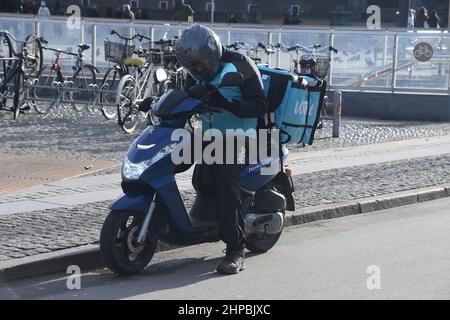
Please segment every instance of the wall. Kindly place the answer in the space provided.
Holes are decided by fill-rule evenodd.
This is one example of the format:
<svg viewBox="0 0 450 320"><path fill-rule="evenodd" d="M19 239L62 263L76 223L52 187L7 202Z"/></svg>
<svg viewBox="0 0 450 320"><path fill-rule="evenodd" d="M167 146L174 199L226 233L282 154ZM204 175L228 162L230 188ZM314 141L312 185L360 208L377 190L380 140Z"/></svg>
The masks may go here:
<svg viewBox="0 0 450 320"><path fill-rule="evenodd" d="M343 92L343 101L342 103L344 116L357 116L382 119L391 120L410 120L433 121L450 121L450 96L430 95L406 94L401 94L358 92Z"/></svg>

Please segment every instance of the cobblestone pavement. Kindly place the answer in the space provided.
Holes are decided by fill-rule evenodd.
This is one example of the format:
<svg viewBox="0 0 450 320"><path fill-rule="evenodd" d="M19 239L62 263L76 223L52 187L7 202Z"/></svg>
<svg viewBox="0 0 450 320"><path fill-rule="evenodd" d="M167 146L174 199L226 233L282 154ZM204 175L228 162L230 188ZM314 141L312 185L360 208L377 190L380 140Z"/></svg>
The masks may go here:
<svg viewBox="0 0 450 320"><path fill-rule="evenodd" d="M74 111L67 115L53 114L44 119L35 115L25 115L16 122L7 117L0 118L0 125L2 129L1 153L9 153L21 155L28 155L86 161L120 161L132 141L136 138L137 134L129 135L123 134L116 121L108 121L99 114L78 113Z"/></svg>
<svg viewBox="0 0 450 320"><path fill-rule="evenodd" d="M37 200L48 197L57 195L59 196L70 195L85 194L89 192L97 192L109 190L115 190L120 188L120 182L115 183L101 184L96 185L79 187L72 187L60 188L57 190L33 192L28 192L29 188L24 192L17 194L17 193L0 197L0 204L10 203L15 202L22 200Z"/></svg>
<svg viewBox="0 0 450 320"><path fill-rule="evenodd" d="M106 121L99 112L92 114L87 112L81 113L68 110L51 113L46 119L32 113L23 115L18 121L12 120L10 114L0 113L1 139L1 145L0 154L11 154L28 155L87 161L120 161L137 134L129 135L123 134L115 121ZM325 128L317 133L314 145L306 148L300 148L304 152L329 148L351 146L449 134L450 130L450 123L434 123L387 121L352 119L342 118L341 137L337 139L331 139L331 123L326 123ZM145 126L142 122L137 133L142 131ZM293 151L297 148L292 146Z"/></svg>
<svg viewBox="0 0 450 320"><path fill-rule="evenodd" d="M407 160L324 171L296 176L294 180L296 190L295 197L297 207L304 207L328 204L403 191L450 183L450 153L440 156L426 157ZM107 207L109 201L88 204L70 208L62 208L19 214L0 216L0 261L28 256L97 242L102 223L108 211ZM182 193L188 208L192 205L192 191Z"/></svg>

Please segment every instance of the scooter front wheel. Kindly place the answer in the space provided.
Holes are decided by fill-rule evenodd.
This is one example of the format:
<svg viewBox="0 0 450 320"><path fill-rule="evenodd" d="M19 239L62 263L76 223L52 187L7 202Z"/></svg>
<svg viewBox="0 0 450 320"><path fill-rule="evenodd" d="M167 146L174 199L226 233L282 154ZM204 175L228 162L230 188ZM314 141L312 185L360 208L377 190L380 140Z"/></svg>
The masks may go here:
<svg viewBox="0 0 450 320"><path fill-rule="evenodd" d="M114 272L123 275L131 275L136 274L143 270L150 262L155 252L158 241L155 236L154 224L150 223L148 234L143 244L137 242L138 235L143 221L144 215L138 212L123 212L111 211L107 217L103 225L100 237L100 249L105 262L108 268Z"/></svg>

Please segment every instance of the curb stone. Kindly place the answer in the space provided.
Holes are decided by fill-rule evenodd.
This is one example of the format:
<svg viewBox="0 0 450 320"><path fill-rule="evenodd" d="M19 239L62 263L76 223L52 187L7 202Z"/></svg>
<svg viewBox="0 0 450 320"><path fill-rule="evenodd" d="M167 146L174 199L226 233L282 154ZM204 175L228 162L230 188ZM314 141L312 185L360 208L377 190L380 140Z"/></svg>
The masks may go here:
<svg viewBox="0 0 450 320"><path fill-rule="evenodd" d="M303 224L316 221L332 219L351 215L367 213L413 204L435 200L443 198L450 197L450 185L445 185L440 187L421 189L391 195L372 199L362 199L357 202L305 208L302 208L293 213L288 212L286 215L286 225L291 226ZM12 260L0 264L0 283L29 277L42 275L59 272L66 272L68 265L77 265L84 271L91 270L103 267L104 263L100 253L98 244L94 244L75 248L62 250L50 253ZM180 247L162 244L157 251L165 251Z"/></svg>

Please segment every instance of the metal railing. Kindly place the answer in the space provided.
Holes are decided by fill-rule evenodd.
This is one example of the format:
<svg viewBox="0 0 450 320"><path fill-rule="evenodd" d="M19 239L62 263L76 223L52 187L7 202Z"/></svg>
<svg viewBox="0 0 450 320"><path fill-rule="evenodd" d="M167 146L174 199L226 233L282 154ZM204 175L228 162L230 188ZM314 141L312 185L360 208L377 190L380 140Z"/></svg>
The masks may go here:
<svg viewBox="0 0 450 320"><path fill-rule="evenodd" d="M419 93L448 95L450 91L450 35L448 30L415 30L407 31L403 29L371 30L354 28L294 27L254 25L241 25L215 24L210 26L219 36L226 45L236 41L243 41L256 46L258 42L271 43L281 42L290 45L298 44L307 45L318 43L325 45L331 44L341 50L333 58L329 72L330 88L345 91L405 93L415 94ZM137 32L150 36L155 39L172 37L179 34L188 24L184 23L145 21L130 22L126 20L90 18L81 20L80 28L69 28L65 17L46 17L9 15L1 14L0 19L0 29L6 29L19 38L31 33L47 37L51 46L63 49L75 49L80 42L90 43L91 47L85 58L101 69L108 67L109 63L104 61L103 42L109 35L111 29L130 34ZM433 56L428 62L420 62L415 59L413 52L415 46L422 42L428 43L434 48ZM290 54L279 52L269 61L272 67L289 68L291 64ZM51 57L46 57L46 62L50 62Z"/></svg>

